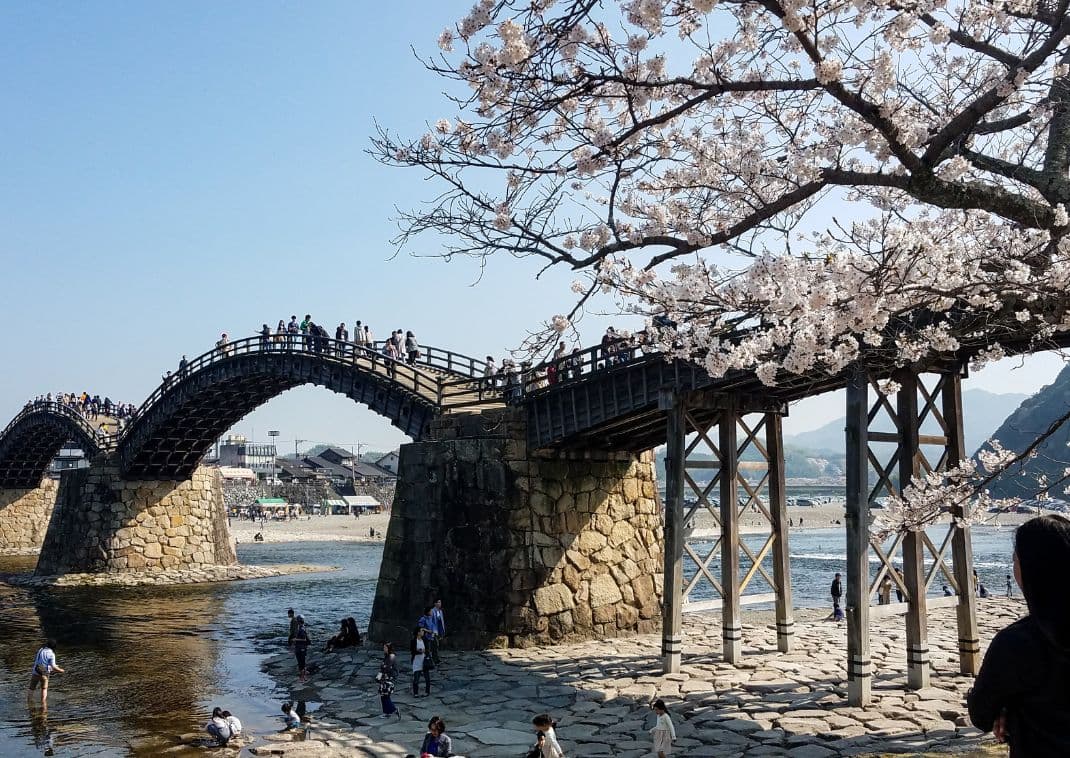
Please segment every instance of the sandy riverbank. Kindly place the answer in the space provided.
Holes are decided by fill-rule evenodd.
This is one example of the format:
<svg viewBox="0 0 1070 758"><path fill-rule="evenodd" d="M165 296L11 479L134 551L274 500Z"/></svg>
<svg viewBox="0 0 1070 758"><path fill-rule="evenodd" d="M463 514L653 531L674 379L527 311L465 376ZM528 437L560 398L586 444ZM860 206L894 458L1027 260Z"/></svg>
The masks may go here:
<svg viewBox="0 0 1070 758"><path fill-rule="evenodd" d="M267 521L262 528L260 522L242 521L235 519L230 520L230 531L239 543L252 542L257 532L262 532L265 542L274 543L309 541L383 542L391 515L385 513L357 517L339 515L333 516L315 516L287 521ZM842 527L844 522L844 509L842 505L833 504L813 507L788 507L788 514L792 530ZM711 537L720 533L712 514L703 508L695 514L696 522L692 536L696 538ZM740 533L768 533L768 523L759 512L749 509L740 518ZM1015 526L1033 516L1024 514L1001 514L997 521L1004 526ZM374 529L376 536L370 537L370 529Z"/></svg>
<svg viewBox="0 0 1070 758"><path fill-rule="evenodd" d="M231 519L229 523L231 533L239 543L253 542L256 533L262 533L265 542L271 543L312 541L383 542L389 521L389 513L359 516L338 515L305 517L288 521L267 521L262 527L260 522ZM372 538L369 533L373 528L376 536Z"/></svg>
<svg viewBox="0 0 1070 758"><path fill-rule="evenodd" d="M791 531L802 529L842 528L844 524L845 510L843 503L808 507L791 507L787 508ZM740 532L744 534L768 533L769 529L768 520L758 511L750 507L740 518ZM691 536L698 538L719 535L720 529L712 514L704 508L695 513L695 528ZM1016 526L1033 517L1035 514L1006 513L997 515L985 513L985 520L977 526L998 526L1011 527ZM874 517L881 512L873 510ZM946 523L947 519L942 519L941 523Z"/></svg>

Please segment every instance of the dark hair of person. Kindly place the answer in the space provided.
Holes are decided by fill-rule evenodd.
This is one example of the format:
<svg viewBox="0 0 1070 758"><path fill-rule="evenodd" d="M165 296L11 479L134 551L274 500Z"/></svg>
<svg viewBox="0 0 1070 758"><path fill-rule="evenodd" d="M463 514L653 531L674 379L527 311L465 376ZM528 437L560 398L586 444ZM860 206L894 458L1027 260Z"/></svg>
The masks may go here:
<svg viewBox="0 0 1070 758"><path fill-rule="evenodd" d="M45 642L45 646L49 648L54 650L56 647L56 641L52 638L48 638Z"/></svg>
<svg viewBox="0 0 1070 758"><path fill-rule="evenodd" d="M282 711L289 714L293 707L291 702L284 702L282 705Z"/></svg>
<svg viewBox="0 0 1070 758"><path fill-rule="evenodd" d="M293 616L294 614L294 610L293 608L289 608L287 611L287 615L289 616Z"/></svg>
<svg viewBox="0 0 1070 758"><path fill-rule="evenodd" d="M389 643L385 643L386 652L385 653L386 656L394 655L394 648L392 643L388 642Z"/></svg>
<svg viewBox="0 0 1070 758"><path fill-rule="evenodd" d="M656 699L653 703L653 707L660 710L667 712L667 708L663 699Z"/></svg>
<svg viewBox="0 0 1070 758"><path fill-rule="evenodd" d="M1018 527L1015 533L1014 548L1018 561L1023 592L1030 614L1039 624L1046 636L1060 646L1070 646L1070 588L1065 579L1065 573L1070 566L1070 520L1058 514L1049 514L1031 519Z"/></svg>
<svg viewBox="0 0 1070 758"><path fill-rule="evenodd" d="M424 613L424 615L428 615L432 612L433 608L433 606L426 606Z"/></svg>
<svg viewBox="0 0 1070 758"><path fill-rule="evenodd" d="M531 719L534 726L541 727L556 727L556 722L547 714L540 714Z"/></svg>
<svg viewBox="0 0 1070 758"><path fill-rule="evenodd" d="M231 712L228 710L223 710L221 714L223 718L228 718L232 716Z"/></svg>
<svg viewBox="0 0 1070 758"><path fill-rule="evenodd" d="M214 707L212 713L212 718L223 718L223 713L220 707Z"/></svg>

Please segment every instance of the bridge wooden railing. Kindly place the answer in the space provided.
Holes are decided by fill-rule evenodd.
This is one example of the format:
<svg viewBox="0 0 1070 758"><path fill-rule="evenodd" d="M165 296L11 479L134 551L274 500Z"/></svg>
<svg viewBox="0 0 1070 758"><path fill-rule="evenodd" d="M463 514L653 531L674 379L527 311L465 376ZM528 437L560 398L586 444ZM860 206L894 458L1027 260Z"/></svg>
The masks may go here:
<svg viewBox="0 0 1070 758"><path fill-rule="evenodd" d="M4 438L13 429L26 417L37 413L48 412L69 418L76 425L88 436L96 440L97 444L103 449L114 445L114 436L105 433L98 427L90 423L79 409L62 402L54 401L33 401L24 406L0 433L0 439Z"/></svg>
<svg viewBox="0 0 1070 758"><path fill-rule="evenodd" d="M447 381L443 383L443 399L467 397L453 406L474 405L492 400L503 400L508 403L517 404L525 397L546 390L557 385L576 383L593 374L606 372L622 366L632 366L642 363L664 360L664 356L645 345L621 340L611 350L599 345L565 354L561 357L536 364L523 363L513 371L500 370L492 375L482 377L476 391L477 397L473 397L473 382ZM483 362L484 372L487 365Z"/></svg>
<svg viewBox="0 0 1070 758"><path fill-rule="evenodd" d="M405 357L395 360L383 354L386 341L375 341L371 346L325 337L299 334L273 335L247 337L221 344L187 362L160 384L127 421L125 426L129 426L152 407L162 396L186 378L217 362L249 354L276 355L298 354L318 356L326 360L348 365L357 365L393 381L402 388L445 410L449 409L451 400L460 402L470 399L461 389L467 385L470 394L475 375L485 367L485 362L440 348L422 346L415 364L409 364ZM444 384L450 384L451 392L443 393Z"/></svg>

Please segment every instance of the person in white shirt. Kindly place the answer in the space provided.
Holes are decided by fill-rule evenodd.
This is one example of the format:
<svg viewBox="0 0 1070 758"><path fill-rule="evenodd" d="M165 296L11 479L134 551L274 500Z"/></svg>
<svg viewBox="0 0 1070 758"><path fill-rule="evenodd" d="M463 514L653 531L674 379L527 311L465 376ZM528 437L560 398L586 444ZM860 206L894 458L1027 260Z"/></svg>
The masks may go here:
<svg viewBox="0 0 1070 758"><path fill-rule="evenodd" d="M231 712L224 710L222 714L227 723L230 728L232 737L239 736L242 732L242 726L240 720L231 714Z"/></svg>
<svg viewBox="0 0 1070 758"><path fill-rule="evenodd" d="M414 697L418 696L418 689L419 679L422 673L425 685L425 696L430 696L430 661L426 660L425 628L417 627L411 640L410 649L412 660L412 691Z"/></svg>
<svg viewBox="0 0 1070 758"><path fill-rule="evenodd" d="M533 717L532 722L538 732L542 734L544 738L540 745L542 753L542 758L565 758L565 755L557 739L555 730L556 722L547 714L541 714Z"/></svg>
<svg viewBox="0 0 1070 758"><path fill-rule="evenodd" d="M37 652L31 672L31 678L27 695L27 699L31 698L35 689L39 686L41 687L41 705L45 705L47 699L49 678L52 672L66 673L57 663L54 651L56 643L50 638Z"/></svg>
<svg viewBox="0 0 1070 758"><path fill-rule="evenodd" d="M657 715L657 720L654 728L650 730L653 738L654 749L658 758L667 758L671 755L672 745L676 738L675 728L663 700L659 699L652 704L653 709Z"/></svg>
<svg viewBox="0 0 1070 758"><path fill-rule="evenodd" d="M224 746L227 744L232 735L230 727L222 711L218 706L213 709L211 720L206 724L205 729L216 740L219 745Z"/></svg>

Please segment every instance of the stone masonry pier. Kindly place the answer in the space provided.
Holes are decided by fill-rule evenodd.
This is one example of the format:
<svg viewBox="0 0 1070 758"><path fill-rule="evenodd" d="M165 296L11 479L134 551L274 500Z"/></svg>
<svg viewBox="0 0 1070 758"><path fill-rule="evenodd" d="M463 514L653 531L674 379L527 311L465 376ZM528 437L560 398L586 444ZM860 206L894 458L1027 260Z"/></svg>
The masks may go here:
<svg viewBox="0 0 1070 758"><path fill-rule="evenodd" d="M37 488L0 488L0 554L36 554L42 545L56 500L59 484L56 480L45 477Z"/></svg>
<svg viewBox="0 0 1070 758"><path fill-rule="evenodd" d="M112 457L102 456L93 460L90 467L64 472L60 481L55 505L37 564L37 576L85 572L113 572L133 570L158 570L235 564L237 559L227 527L219 472L206 468L198 468L189 479L182 481L142 481L121 479L116 461Z"/></svg>
<svg viewBox="0 0 1070 758"><path fill-rule="evenodd" d="M373 640L406 640L423 608L439 596L448 601L450 644L465 646L528 646L570 639L604 638L656 631L659 627L663 541L652 454L605 454L541 455L529 450L523 415L510 410L446 416L432 424L433 440L402 446L398 481L369 632Z"/></svg>

